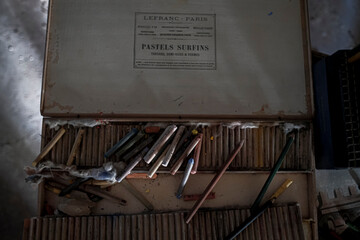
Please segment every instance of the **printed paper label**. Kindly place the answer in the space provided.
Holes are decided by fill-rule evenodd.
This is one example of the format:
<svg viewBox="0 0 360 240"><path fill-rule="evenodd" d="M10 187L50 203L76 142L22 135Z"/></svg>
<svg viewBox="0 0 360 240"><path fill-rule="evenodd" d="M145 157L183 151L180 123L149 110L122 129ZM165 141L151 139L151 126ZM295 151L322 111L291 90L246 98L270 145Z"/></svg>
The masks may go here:
<svg viewBox="0 0 360 240"><path fill-rule="evenodd" d="M216 69L216 43L215 14L177 14L155 13L135 13L135 23L134 66L136 68L177 69L188 69L211 70Z"/></svg>

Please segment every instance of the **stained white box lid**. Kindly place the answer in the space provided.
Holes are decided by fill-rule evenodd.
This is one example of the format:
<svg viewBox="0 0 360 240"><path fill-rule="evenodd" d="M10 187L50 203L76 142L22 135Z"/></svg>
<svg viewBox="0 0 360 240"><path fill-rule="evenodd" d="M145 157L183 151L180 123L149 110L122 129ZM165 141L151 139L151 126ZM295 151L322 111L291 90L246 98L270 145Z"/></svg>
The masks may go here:
<svg viewBox="0 0 360 240"><path fill-rule="evenodd" d="M272 119L280 117L286 119L310 119L312 114L311 87L308 46L306 5L304 0L246 0L242 1L234 0L169 0L165 1L145 0L122 1L118 0L50 0L47 40L41 110L44 116L84 117L149 118L159 117L182 118L229 118L233 119L252 118Z"/></svg>

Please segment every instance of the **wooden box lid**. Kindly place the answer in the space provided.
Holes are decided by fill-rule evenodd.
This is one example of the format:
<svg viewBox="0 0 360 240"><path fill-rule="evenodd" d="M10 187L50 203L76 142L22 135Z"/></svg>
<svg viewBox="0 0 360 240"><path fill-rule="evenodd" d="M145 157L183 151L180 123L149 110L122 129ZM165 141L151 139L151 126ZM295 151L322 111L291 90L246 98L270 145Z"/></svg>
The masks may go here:
<svg viewBox="0 0 360 240"><path fill-rule="evenodd" d="M304 0L283 1L249 0L242 1L232 0L161 1L147 0L120 1L108 0L50 0L46 51L41 110L43 116L58 117L105 117L128 118L165 118L269 119L310 119L312 114L309 64L306 5Z"/></svg>

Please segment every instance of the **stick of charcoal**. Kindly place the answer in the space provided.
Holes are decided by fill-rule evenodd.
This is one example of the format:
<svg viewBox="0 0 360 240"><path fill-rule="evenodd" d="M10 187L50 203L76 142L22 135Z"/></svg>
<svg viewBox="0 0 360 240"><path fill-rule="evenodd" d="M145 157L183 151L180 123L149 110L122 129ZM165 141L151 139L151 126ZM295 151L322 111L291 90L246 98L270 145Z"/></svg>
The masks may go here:
<svg viewBox="0 0 360 240"><path fill-rule="evenodd" d="M118 142L104 154L104 157L107 158L111 157L118 149L125 145L127 141L133 137L139 132L138 129L134 128Z"/></svg>
<svg viewBox="0 0 360 240"><path fill-rule="evenodd" d="M128 164L120 176L116 177L116 181L119 182L121 182L125 177L129 175L135 166L142 160L144 155L146 154L149 149L149 148L146 147Z"/></svg>
<svg viewBox="0 0 360 240"><path fill-rule="evenodd" d="M120 157L121 156L127 151L135 144L142 139L145 135L145 133L143 132L139 132L137 135L130 140L129 140L127 144L123 146L120 150L116 152L116 156Z"/></svg>
<svg viewBox="0 0 360 240"><path fill-rule="evenodd" d="M144 161L148 164L152 161L161 149L161 148L169 139L176 130L177 129L176 125L169 125L165 130L152 147L144 157Z"/></svg>
<svg viewBox="0 0 360 240"><path fill-rule="evenodd" d="M190 213L186 218L185 222L188 224L201 206L207 197L211 192L226 170L239 152L243 146L244 142L244 140L242 140L240 144L235 148L231 154L228 159L221 168L219 172L215 175L211 182L208 185L205 190L202 194L200 199L196 202L192 209Z"/></svg>
<svg viewBox="0 0 360 240"><path fill-rule="evenodd" d="M132 150L121 158L125 161L127 161L139 153L146 147L151 144L154 140L154 136L149 136L148 138L143 141Z"/></svg>
<svg viewBox="0 0 360 240"><path fill-rule="evenodd" d="M72 183L60 191L59 196L63 196L70 193L72 190L76 189L82 184L90 180L89 178L79 178L77 179Z"/></svg>
<svg viewBox="0 0 360 240"><path fill-rule="evenodd" d="M56 134L53 138L44 148L34 161L33 160L32 166L34 167L38 166L37 165L46 155L55 145L60 139L64 134L67 131L63 128L61 128Z"/></svg>
<svg viewBox="0 0 360 240"><path fill-rule="evenodd" d="M185 132L181 138L175 149L175 153L177 153L184 144L188 141L190 141L188 140L193 138L191 138L192 134L192 130L190 130L186 131L186 129L184 130Z"/></svg>
<svg viewBox="0 0 360 240"><path fill-rule="evenodd" d="M192 141L193 140L193 136L191 135L187 135L186 133L184 134L188 136L189 137L185 137L187 138L183 141L183 144L179 147L178 145L177 150L174 151L176 152L172 159L176 162L182 155L185 151Z"/></svg>

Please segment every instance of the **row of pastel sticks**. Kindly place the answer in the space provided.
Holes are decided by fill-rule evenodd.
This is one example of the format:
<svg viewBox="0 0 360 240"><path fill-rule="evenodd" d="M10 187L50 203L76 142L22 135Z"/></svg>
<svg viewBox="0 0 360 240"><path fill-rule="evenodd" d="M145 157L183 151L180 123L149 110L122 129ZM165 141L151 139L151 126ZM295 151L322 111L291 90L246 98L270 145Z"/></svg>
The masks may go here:
<svg viewBox="0 0 360 240"><path fill-rule="evenodd" d="M273 126L260 126L256 128L243 128L240 126L230 127L219 124L211 124L213 125L198 126L198 131L203 133L203 137L198 169L200 171L213 171L219 168L226 160L229 153L240 140L245 139L244 147L230 166L229 170L266 170L271 169L280 153L286 141L286 134L281 125ZM82 141L75 155L74 165L85 167L97 167L108 161L122 161L121 157L114 155L110 158L104 158L104 153L113 146L123 137L134 128L143 130L144 124L110 123L109 124L82 128L84 131ZM311 169L311 161L312 151L311 147L312 137L312 132L310 126L306 126L298 130L294 130L295 136L295 141L286 157L281 169L286 170L307 170ZM69 125L65 125L66 132L51 150L45 159L58 163L65 164L69 155L77 134L80 128ZM45 125L43 135L43 147L53 138L57 131ZM143 161L133 170L148 170L150 166L147 166ZM160 167L160 171L165 169Z"/></svg>
<svg viewBox="0 0 360 240"><path fill-rule="evenodd" d="M63 217L35 218L25 220L23 240L33 239L76 240L86 239L89 240L93 239L116 240L122 239L129 240L148 240L152 239L163 240L171 239L175 240L179 239L222 239L227 235L250 215L249 209L236 209L234 210L223 210L199 211L191 222L187 225L184 221L184 212L142 214L132 215L110 216ZM243 232L236 238L245 240L290 239L300 240L305 239L302 226L302 222L300 210L298 204L290 204L270 208Z"/></svg>

